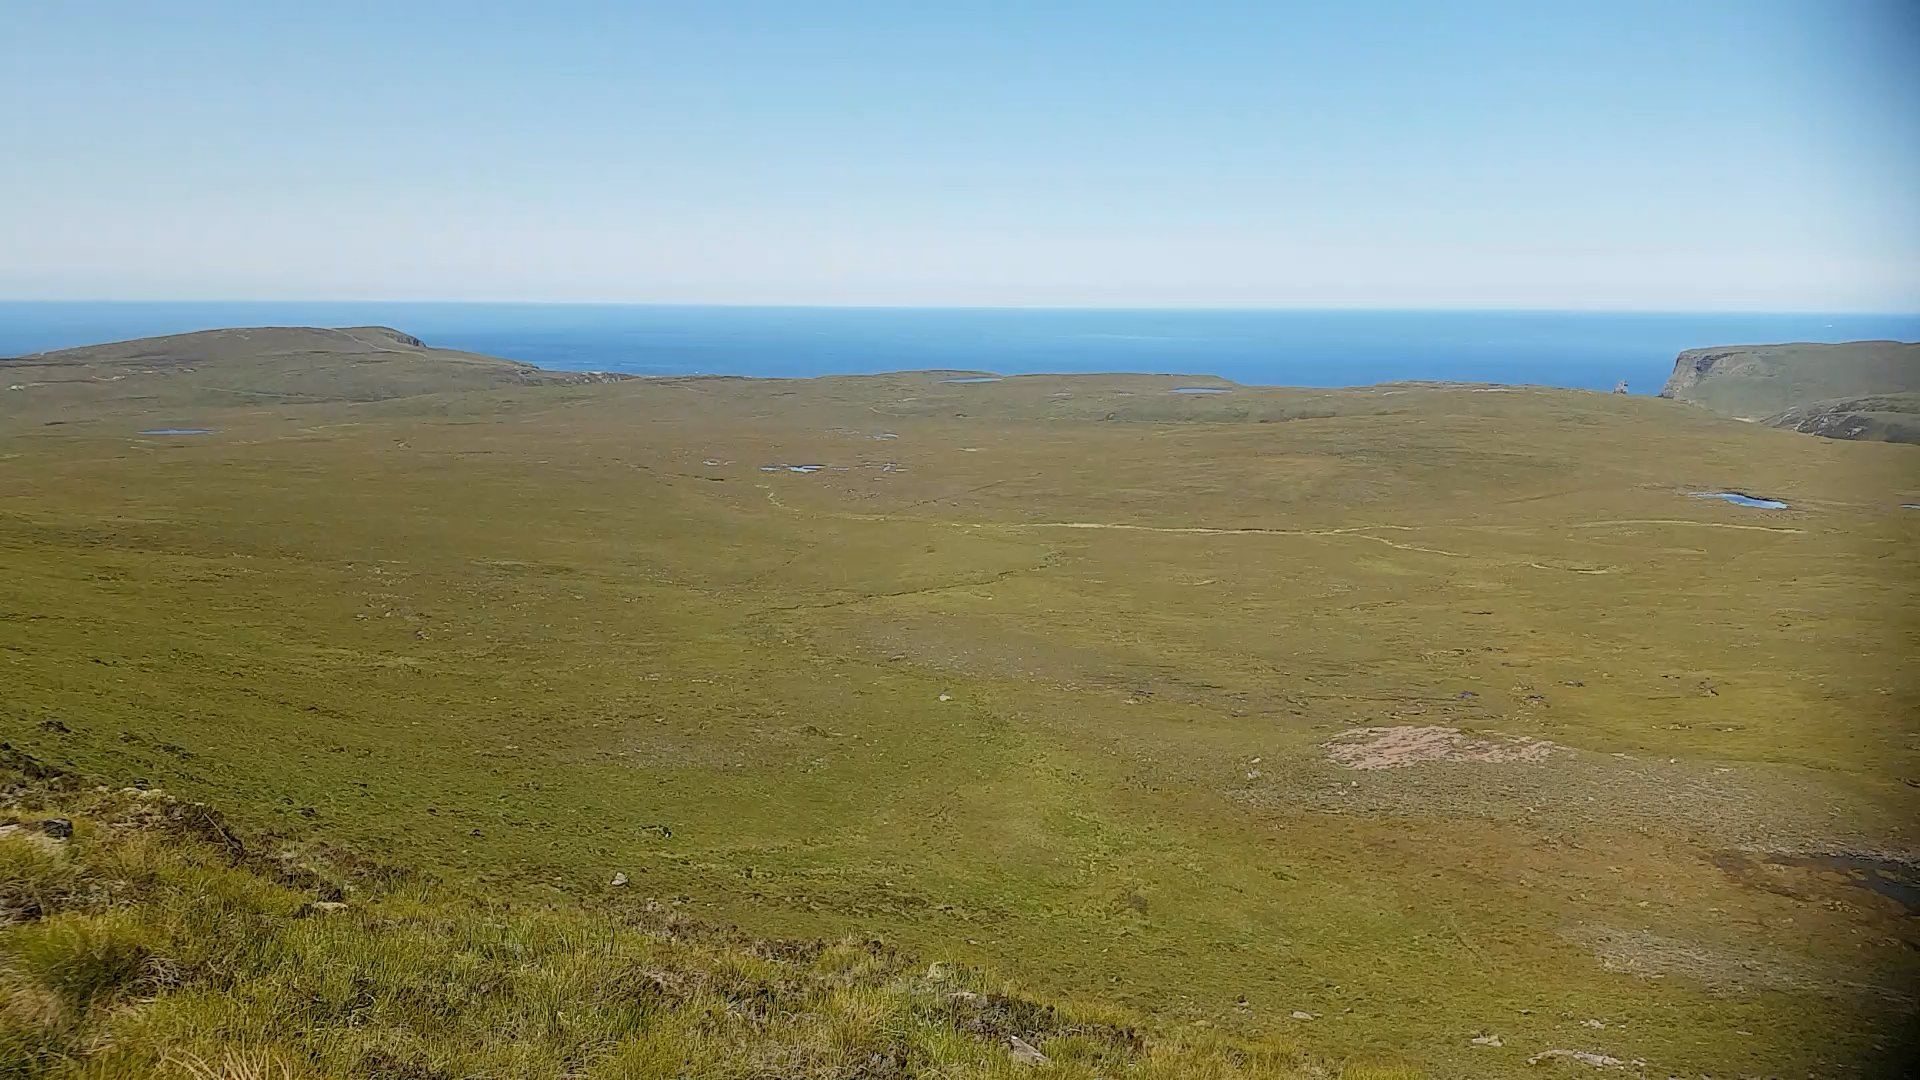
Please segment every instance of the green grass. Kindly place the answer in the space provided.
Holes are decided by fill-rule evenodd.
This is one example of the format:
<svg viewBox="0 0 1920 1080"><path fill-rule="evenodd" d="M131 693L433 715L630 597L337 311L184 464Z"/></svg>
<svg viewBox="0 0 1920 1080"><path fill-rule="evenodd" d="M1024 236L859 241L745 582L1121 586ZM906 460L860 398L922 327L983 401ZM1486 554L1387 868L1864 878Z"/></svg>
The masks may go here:
<svg viewBox="0 0 1920 1080"><path fill-rule="evenodd" d="M1296 1048L1199 1035L1151 1036L1122 1014L1043 1003L974 971L918 961L875 941L824 942L753 940L632 904L611 910L481 900L442 888L241 853L168 829L180 804L144 793L80 794L15 789L15 804L79 817L75 840L50 847L19 835L0 836L0 858L43 906L0 930L0 1077L183 1077L205 1078L551 1076L649 1078L944 1076L1298 1078L1330 1075ZM348 902L320 900L313 883L344 875ZM1356 1062L1341 1077L1417 1077ZM1016 1037L1049 1059L1035 1067L1010 1056Z"/></svg>
<svg viewBox="0 0 1920 1080"><path fill-rule="evenodd" d="M967 387L909 375L800 382L680 380L257 409L168 399L166 421L219 429L197 440L141 440L138 394L88 419L11 394L0 478L0 739L52 765L218 803L242 829L336 861L372 856L450 888L522 906L655 904L761 937L879 938L931 961L1003 971L1040 994L1107 1003L1171 1030L1293 1042L1328 1060L1407 1057L1442 1075L1539 1075L1525 1059L1550 1048L1593 1050L1681 1075L1860 1071L1885 1058L1912 1017L1915 927L1896 905L1834 875L1765 861L1766 851L1916 851L1915 651L1920 488L1910 447L1830 442L1718 419L1674 403L1572 393L1399 387L1173 398L1156 377L1038 377ZM1326 762L1321 744L1347 727L1431 723L1544 738L1568 749L1539 766L1439 765L1357 774ZM1685 496L1730 488L1787 498L1795 510L1767 514ZM847 466L811 475L760 472L778 461Z"/></svg>

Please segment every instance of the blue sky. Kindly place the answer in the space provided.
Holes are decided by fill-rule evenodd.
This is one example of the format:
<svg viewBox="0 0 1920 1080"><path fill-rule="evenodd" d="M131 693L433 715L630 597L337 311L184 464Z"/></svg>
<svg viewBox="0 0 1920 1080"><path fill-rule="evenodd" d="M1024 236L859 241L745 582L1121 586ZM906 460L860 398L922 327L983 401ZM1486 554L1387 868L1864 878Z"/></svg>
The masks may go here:
<svg viewBox="0 0 1920 1080"><path fill-rule="evenodd" d="M1920 302L1920 6L1901 0L1316 4L1206 2L990 3L693 2L122 3L8 3L0 46L0 297L600 300L685 303L1389 306L1916 311Z"/></svg>

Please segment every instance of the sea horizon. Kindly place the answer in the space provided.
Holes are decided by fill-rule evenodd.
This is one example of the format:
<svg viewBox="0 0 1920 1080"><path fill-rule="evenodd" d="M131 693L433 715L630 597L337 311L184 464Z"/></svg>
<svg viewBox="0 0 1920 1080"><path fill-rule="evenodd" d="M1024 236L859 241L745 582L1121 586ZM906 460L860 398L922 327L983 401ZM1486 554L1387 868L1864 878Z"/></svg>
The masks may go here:
<svg viewBox="0 0 1920 1080"><path fill-rule="evenodd" d="M1607 391L1624 379L1633 393L1658 393L1681 350L1716 346L1920 338L1920 313L1479 308L1322 307L1061 307L687 304L538 301L164 301L0 300L0 357L227 326L386 324L436 346L505 357L559 370L601 370L640 375L722 375L787 378L925 370L985 371L998 374L1153 373L1219 377L1246 385L1330 387L1416 380L1511 383Z"/></svg>

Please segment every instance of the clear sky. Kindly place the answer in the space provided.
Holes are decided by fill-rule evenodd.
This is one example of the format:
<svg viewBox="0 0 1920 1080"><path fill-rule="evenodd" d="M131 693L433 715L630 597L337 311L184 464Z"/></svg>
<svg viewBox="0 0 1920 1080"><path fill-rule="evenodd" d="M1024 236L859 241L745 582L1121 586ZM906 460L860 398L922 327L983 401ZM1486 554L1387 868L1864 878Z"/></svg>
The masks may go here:
<svg viewBox="0 0 1920 1080"><path fill-rule="evenodd" d="M1920 4L1910 0L1633 0L1389 3L773 0L235 3L0 0L0 297L583 300L811 304L1243 305L1862 310L1920 310Z"/></svg>

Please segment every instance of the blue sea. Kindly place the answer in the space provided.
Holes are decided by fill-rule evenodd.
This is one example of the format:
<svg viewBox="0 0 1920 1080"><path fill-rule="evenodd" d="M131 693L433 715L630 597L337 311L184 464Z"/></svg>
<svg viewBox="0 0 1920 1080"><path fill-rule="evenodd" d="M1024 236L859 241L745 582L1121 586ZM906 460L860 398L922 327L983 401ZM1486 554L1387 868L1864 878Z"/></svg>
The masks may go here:
<svg viewBox="0 0 1920 1080"><path fill-rule="evenodd" d="M699 374L793 377L919 369L985 370L1002 374L1117 371L1215 375L1246 384L1338 386L1417 378L1525 383L1605 390L1625 378L1635 393L1657 393L1681 349L1727 344L1920 338L1920 315L1336 310L1189 310L815 308L558 304L284 302L0 302L0 356L220 326L387 324L436 345L507 357L559 369L620 371L646 375Z"/></svg>

